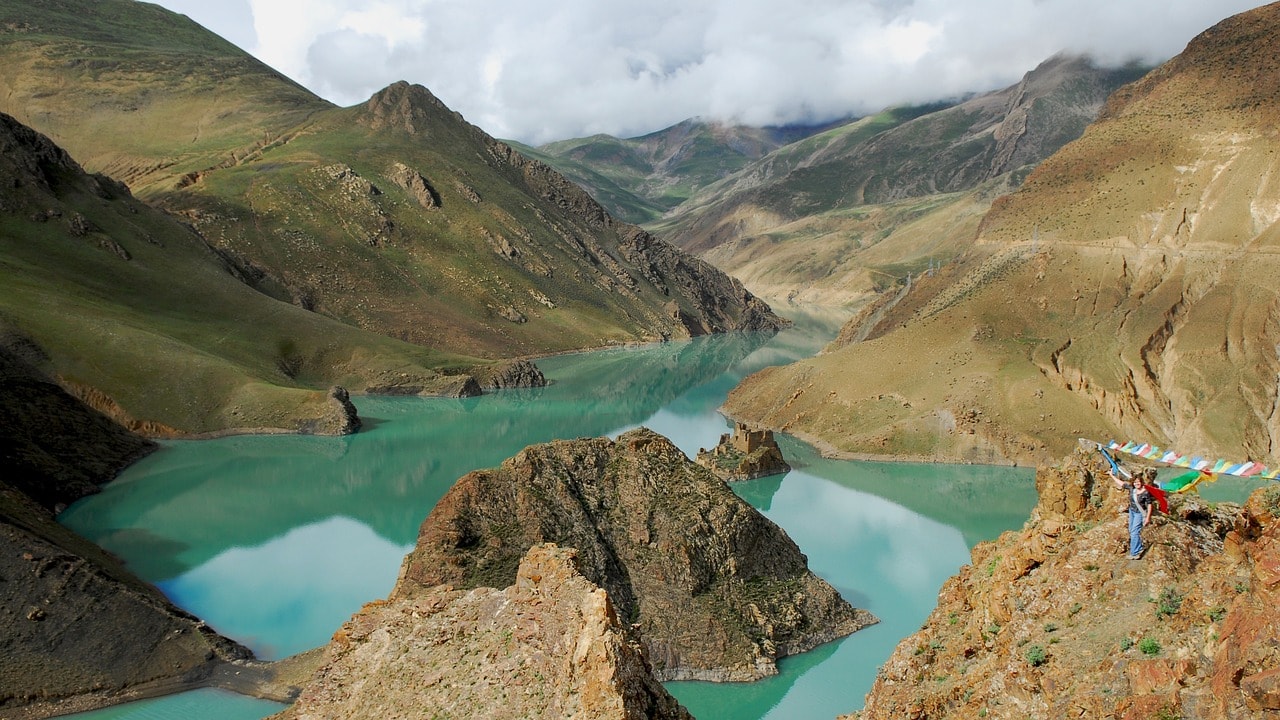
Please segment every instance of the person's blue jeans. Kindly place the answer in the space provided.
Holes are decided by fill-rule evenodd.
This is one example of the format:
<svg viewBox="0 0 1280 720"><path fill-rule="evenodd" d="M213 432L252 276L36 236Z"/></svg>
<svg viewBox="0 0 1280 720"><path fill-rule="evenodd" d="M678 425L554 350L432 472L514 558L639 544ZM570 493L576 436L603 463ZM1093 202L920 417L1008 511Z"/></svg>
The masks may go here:
<svg viewBox="0 0 1280 720"><path fill-rule="evenodd" d="M1128 514L1129 525L1130 547L1129 552L1130 556L1135 556L1140 555L1143 551L1143 545L1140 533L1143 528L1143 514L1130 510Z"/></svg>

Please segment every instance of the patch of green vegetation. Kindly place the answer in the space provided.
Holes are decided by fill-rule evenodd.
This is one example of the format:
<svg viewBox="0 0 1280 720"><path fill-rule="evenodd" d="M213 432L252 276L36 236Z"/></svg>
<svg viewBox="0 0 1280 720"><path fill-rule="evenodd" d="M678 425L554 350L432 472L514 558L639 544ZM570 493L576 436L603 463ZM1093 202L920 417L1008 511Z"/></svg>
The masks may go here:
<svg viewBox="0 0 1280 720"><path fill-rule="evenodd" d="M1160 593L1156 600L1156 615L1157 619L1163 619L1175 615L1179 610L1185 597L1172 587L1166 587Z"/></svg>
<svg viewBox="0 0 1280 720"><path fill-rule="evenodd" d="M1044 647L1037 645L1028 646L1023 655L1030 666L1034 667L1038 667L1045 664L1048 658Z"/></svg>
<svg viewBox="0 0 1280 720"><path fill-rule="evenodd" d="M1139 641L1138 646L1139 650L1145 655L1152 656L1159 654L1162 648L1159 642L1153 638L1145 637Z"/></svg>

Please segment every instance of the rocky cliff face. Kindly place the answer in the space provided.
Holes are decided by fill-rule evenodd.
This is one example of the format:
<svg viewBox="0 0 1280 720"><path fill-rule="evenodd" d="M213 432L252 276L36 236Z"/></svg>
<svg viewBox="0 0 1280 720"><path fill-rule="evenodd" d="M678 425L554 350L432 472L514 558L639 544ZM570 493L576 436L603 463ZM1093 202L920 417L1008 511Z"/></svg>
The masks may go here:
<svg viewBox="0 0 1280 720"><path fill-rule="evenodd" d="M279 720L392 720L400 718L451 717L600 720L692 720L690 716L655 679L639 645L618 618L607 593L581 575L575 550L536 544L522 559L512 585L504 590L485 588L467 590L439 587L367 605L336 632L319 671L292 707L275 717Z"/></svg>
<svg viewBox="0 0 1280 720"><path fill-rule="evenodd" d="M732 493L724 483L688 459L669 440L642 428L617 439L587 439L532 446L493 470L472 472L459 480L423 523L416 548L407 556L393 598L411 597L441 583L463 588L507 586L513 581L520 558L533 543L552 542L577 549L585 577L606 589L622 620L637 627L660 679L749 680L776 673L776 658L801 652L875 622L871 614L853 608L826 583L808 571L805 557L785 533Z"/></svg>
<svg viewBox="0 0 1280 720"><path fill-rule="evenodd" d="M1270 717L1280 710L1280 655L1274 641L1280 631L1280 486L1269 484L1255 492L1246 506L1212 505L1196 497L1173 496L1170 515L1160 516L1143 534L1149 548L1141 560L1127 561L1126 517L1116 511L1126 499L1105 474L1101 459L1095 454L1078 454L1058 468L1041 468L1036 475L1040 501L1026 527L974 548L973 562L943 586L937 607L920 631L903 641L880 671L864 708L849 719L1078 717L1139 719L1173 717L1207 720Z"/></svg>

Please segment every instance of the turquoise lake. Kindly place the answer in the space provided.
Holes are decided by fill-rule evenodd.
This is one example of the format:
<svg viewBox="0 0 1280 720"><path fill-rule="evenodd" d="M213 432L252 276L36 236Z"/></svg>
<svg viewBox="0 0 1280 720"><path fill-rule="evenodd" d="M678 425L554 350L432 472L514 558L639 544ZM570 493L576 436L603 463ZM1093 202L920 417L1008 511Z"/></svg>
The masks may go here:
<svg viewBox="0 0 1280 720"><path fill-rule="evenodd" d="M549 358L537 362L552 383L548 388L502 392L474 399L354 398L366 428L352 437L253 436L167 444L98 494L69 508L59 520L125 559L133 570L222 633L249 646L262 659L276 659L321 645L365 602L387 596L424 517L458 477L474 469L495 466L529 444L558 439L618 434L642 424L669 437L689 455L713 446L729 426L717 411L731 388L748 372L814 355L835 335L842 317L792 310L796 326L775 335L745 334ZM969 560L972 545L1023 525L1036 499L1030 468L855 462L824 459L803 443L780 437L791 473L735 485L736 491L787 531L809 558L810 566L854 604L878 615L880 624L781 663L779 676L751 684L669 683L668 688L701 720L828 718L861 708L878 668L902 638L917 630L934 606L940 585ZM199 691L83 714L76 718L146 720L161 718L255 720L279 711L280 705L217 691Z"/></svg>

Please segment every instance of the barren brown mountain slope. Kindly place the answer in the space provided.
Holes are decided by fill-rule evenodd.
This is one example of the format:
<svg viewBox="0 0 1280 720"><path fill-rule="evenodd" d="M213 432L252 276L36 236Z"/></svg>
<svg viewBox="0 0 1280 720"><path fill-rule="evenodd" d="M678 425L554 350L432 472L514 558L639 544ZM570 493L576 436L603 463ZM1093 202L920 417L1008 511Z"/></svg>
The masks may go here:
<svg viewBox="0 0 1280 720"><path fill-rule="evenodd" d="M885 301L847 326L840 341L817 359L750 377L729 399L730 412L817 439L835 450L858 454L907 455L948 460L1029 461L1062 456L1077 436L1138 438L1192 452L1275 462L1280 430L1277 344L1280 340L1280 298L1271 279L1280 267L1280 5L1273 4L1230 18L1193 40L1181 55L1111 97L1101 117L1082 137L1039 165L1020 191L998 201L983 221L974 247L946 270Z"/></svg>
<svg viewBox="0 0 1280 720"><path fill-rule="evenodd" d="M1094 120L1111 91L1141 75L1140 67L1104 68L1081 56L1059 55L1045 61L1012 86L952 105L891 109L784 146L686 201L652 228L743 280L758 295L832 304L865 302L872 294L952 258L968 247L980 220L996 196L1018 185L1034 165L1076 137Z"/></svg>
<svg viewBox="0 0 1280 720"><path fill-rule="evenodd" d="M1025 527L974 547L973 562L943 586L936 609L918 632L903 641L879 672L863 709L845 720L1080 718L1111 718L1116 720L1274 718L1280 710L1280 655L1274 642L1280 627L1280 518L1280 488L1273 484L1255 491L1244 508L1226 502L1215 507L1196 496L1174 498L1170 509L1143 532L1148 549L1140 560L1127 561L1127 535L1123 492L1114 488L1097 453L1080 453L1057 468L1042 467L1036 475L1040 501Z"/></svg>

